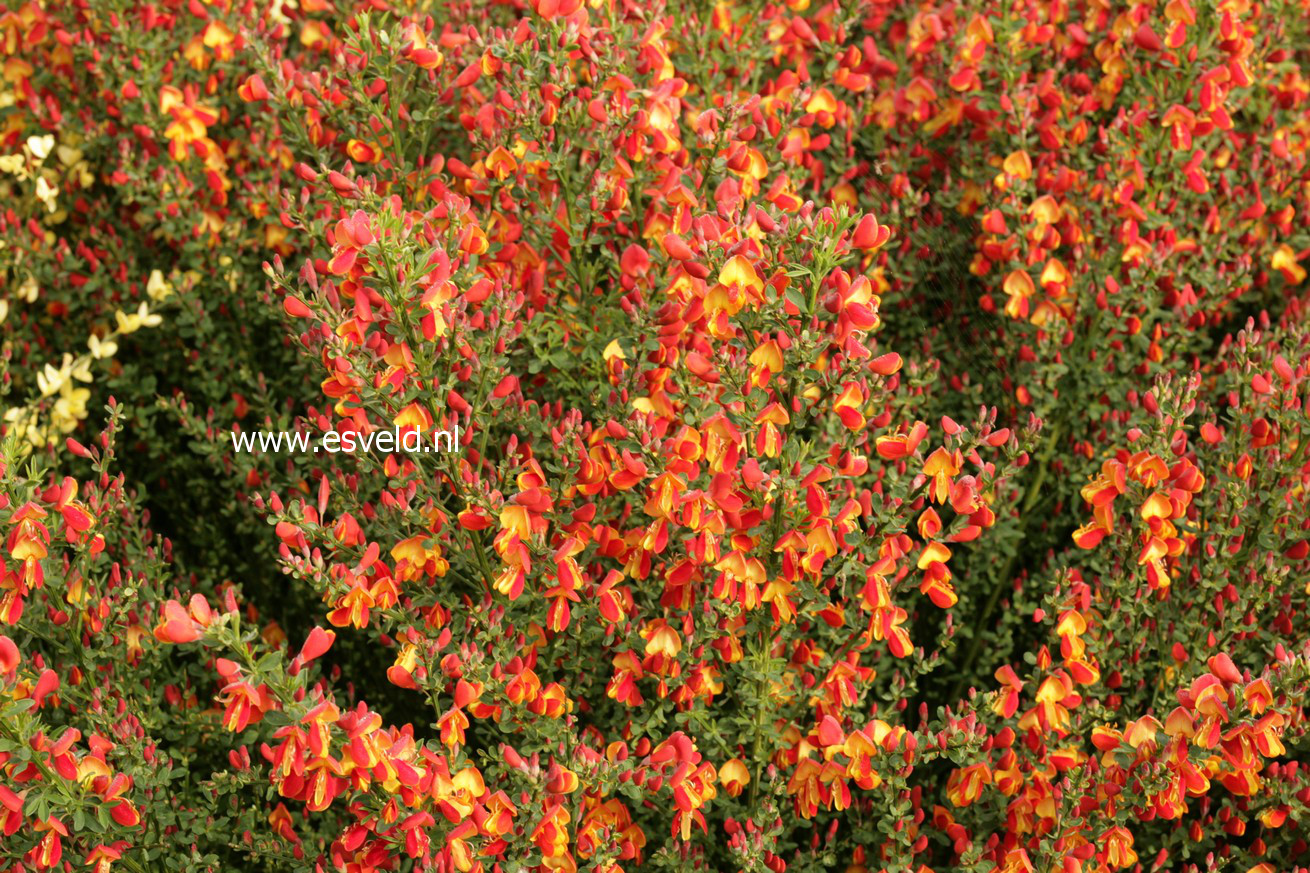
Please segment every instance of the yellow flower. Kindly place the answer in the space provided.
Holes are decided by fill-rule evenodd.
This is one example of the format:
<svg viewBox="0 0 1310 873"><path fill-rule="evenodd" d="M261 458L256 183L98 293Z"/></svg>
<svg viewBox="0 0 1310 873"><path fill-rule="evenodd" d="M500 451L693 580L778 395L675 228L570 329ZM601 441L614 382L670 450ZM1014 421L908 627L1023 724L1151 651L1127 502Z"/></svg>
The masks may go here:
<svg viewBox="0 0 1310 873"><path fill-rule="evenodd" d="M94 334L88 337L88 344L92 357L98 360L112 357L117 352L117 343L111 338L102 340Z"/></svg>
<svg viewBox="0 0 1310 873"><path fill-rule="evenodd" d="M61 164L67 167L71 167L80 162L83 156L83 152L79 149L66 145L60 144L55 150Z"/></svg>
<svg viewBox="0 0 1310 873"><path fill-rule="evenodd" d="M87 417L87 402L90 397L90 390L83 388L73 388L66 383L65 393L56 402L51 412L51 418L53 426L63 433L69 433L73 431L79 422Z"/></svg>
<svg viewBox="0 0 1310 873"><path fill-rule="evenodd" d="M46 442L44 436L37 427L37 418L35 410L27 407L14 407L7 410L4 415L5 422L9 425L9 430L20 440L24 440L29 446L43 446Z"/></svg>
<svg viewBox="0 0 1310 873"><path fill-rule="evenodd" d="M56 201L57 189L51 185L45 177L42 176L37 179L36 192L37 198L43 202L49 212L53 213L58 209Z"/></svg>
<svg viewBox="0 0 1310 873"><path fill-rule="evenodd" d="M147 281L146 290L147 294L153 301L158 301L168 298L174 291L173 287L169 282L164 279L162 272L158 269L153 269Z"/></svg>
<svg viewBox="0 0 1310 873"><path fill-rule="evenodd" d="M720 783L724 785L725 789L731 796L736 797L741 794L745 786L749 784L751 780L749 771L741 760L734 758L724 763L719 769L718 774Z"/></svg>
<svg viewBox="0 0 1310 873"><path fill-rule="evenodd" d="M606 347L603 352L604 361L608 362L615 359L620 360L626 360L626 355L623 351L617 339L611 341Z"/></svg>
<svg viewBox="0 0 1310 873"><path fill-rule="evenodd" d="M1306 271L1297 261L1296 255L1289 245L1283 244L1274 252L1271 261L1271 265L1282 272L1286 280L1293 284L1298 284L1305 279Z"/></svg>
<svg viewBox="0 0 1310 873"><path fill-rule="evenodd" d="M126 335L134 332L144 327L151 327L159 325L162 321L162 317L149 312L148 303L142 302L135 313L125 314L121 309L115 313L118 324L118 333Z"/></svg>
<svg viewBox="0 0 1310 873"><path fill-rule="evenodd" d="M749 260L740 255L736 255L727 262L722 269L718 278L720 283L726 286L737 285L750 288L757 292L762 290L763 284Z"/></svg>
<svg viewBox="0 0 1310 873"><path fill-rule="evenodd" d="M54 146L54 138L50 135L43 136L31 136L27 141L27 147L38 163L43 162L50 154Z"/></svg>
<svg viewBox="0 0 1310 873"><path fill-rule="evenodd" d="M92 381L93 377L90 368L90 360L84 356L75 361L71 361L71 355L65 354L64 360L65 362L64 366L68 367L71 377L75 380L88 383Z"/></svg>
<svg viewBox="0 0 1310 873"><path fill-rule="evenodd" d="M59 392L68 378L68 372L62 368L57 369L52 365L47 363L41 372L37 373L37 383L43 397L50 396Z"/></svg>

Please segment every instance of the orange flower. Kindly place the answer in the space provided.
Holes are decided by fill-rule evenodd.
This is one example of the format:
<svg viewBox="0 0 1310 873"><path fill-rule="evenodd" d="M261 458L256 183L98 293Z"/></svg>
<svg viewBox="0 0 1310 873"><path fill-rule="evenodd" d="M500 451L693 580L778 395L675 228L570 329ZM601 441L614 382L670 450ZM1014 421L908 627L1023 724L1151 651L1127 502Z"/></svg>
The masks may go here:
<svg viewBox="0 0 1310 873"><path fill-rule="evenodd" d="M553 869L560 869L559 865L567 855L570 843L569 825L570 821L569 813L563 804L557 803L552 805L541 819L531 835L531 840L545 857L547 865Z"/></svg>
<svg viewBox="0 0 1310 873"><path fill-rule="evenodd" d="M178 644L193 642L199 637L212 621L212 613L207 603L201 595L193 595L189 611L176 601L170 600L165 603L163 610L163 620L153 633L158 641Z"/></svg>
<svg viewBox="0 0 1310 873"><path fill-rule="evenodd" d="M32 850L25 856L25 860L39 869L53 869L58 866L62 855L62 839L69 836L68 827L59 819L51 815L45 819L33 822L32 827L38 832L45 832L43 836Z"/></svg>
<svg viewBox="0 0 1310 873"><path fill-rule="evenodd" d="M878 437L875 442L878 455L885 460L897 460L910 456L917 450L918 446L927 435L929 428L922 422L916 422L907 434L886 435Z"/></svg>
<svg viewBox="0 0 1310 873"><path fill-rule="evenodd" d="M1138 857L1133 848L1133 836L1125 827L1117 826L1105 832L1101 837L1103 857L1108 865L1117 869L1130 867L1137 863Z"/></svg>
<svg viewBox="0 0 1310 873"><path fill-rule="evenodd" d="M737 758L733 758L723 764L718 771L718 779L729 795L735 798L741 795L744 789L751 781L750 773L744 763Z"/></svg>
<svg viewBox="0 0 1310 873"><path fill-rule="evenodd" d="M949 452L943 447L939 447L924 461L923 474L931 479L929 494L936 503L945 503L951 493L952 477L960 473L962 465L962 458L959 450Z"/></svg>
<svg viewBox="0 0 1310 873"><path fill-rule="evenodd" d="M1003 168L1006 173L1025 181L1031 177L1033 170L1032 162L1028 154L1023 151L1017 151L1008 155L1003 162Z"/></svg>
<svg viewBox="0 0 1310 873"><path fill-rule="evenodd" d="M109 845L100 844L91 849L85 860L85 864L91 867L93 873L110 873L112 862L122 859L122 850L128 845L123 841L117 841L113 844Z"/></svg>
<svg viewBox="0 0 1310 873"><path fill-rule="evenodd" d="M705 309L712 319L721 313L729 317L737 314L747 303L756 304L762 301L763 282L759 277L750 261L741 255L734 255L721 269L717 283L706 296L704 302Z"/></svg>
<svg viewBox="0 0 1310 873"><path fill-rule="evenodd" d="M863 392L860 386L853 382L845 384L840 394L834 402L834 409L847 429L857 431L864 428L866 421L862 411L865 400Z"/></svg>
<svg viewBox="0 0 1310 873"><path fill-rule="evenodd" d="M986 764L980 763L953 770L947 782L947 795L955 807L964 807L970 805L980 797L984 786L991 783L992 779L990 771Z"/></svg>

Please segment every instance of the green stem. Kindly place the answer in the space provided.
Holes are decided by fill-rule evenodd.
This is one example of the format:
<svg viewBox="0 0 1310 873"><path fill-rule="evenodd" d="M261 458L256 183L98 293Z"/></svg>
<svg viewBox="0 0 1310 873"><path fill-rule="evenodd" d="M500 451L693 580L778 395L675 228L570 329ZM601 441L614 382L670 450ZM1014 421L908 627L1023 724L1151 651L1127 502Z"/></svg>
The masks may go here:
<svg viewBox="0 0 1310 873"><path fill-rule="evenodd" d="M118 861L126 868L137 873L144 873L143 868L130 858L125 855Z"/></svg>
<svg viewBox="0 0 1310 873"><path fill-rule="evenodd" d="M1017 548L1009 556L974 626L976 630L965 658L960 667L958 678L948 698L951 702L958 700L980 653L983 637L983 629L987 628L989 620L1011 580L1020 552ZM1052 429L1046 445L1039 459L1037 472L1026 493L1020 509L1020 524L1026 524L1026 518L1043 496L1043 490L1049 475L1051 462L1062 435L1063 426L1058 422Z"/></svg>
<svg viewBox="0 0 1310 873"><path fill-rule="evenodd" d="M750 818L753 820L756 814L759 785L762 779L764 766L762 762L765 720L766 676L764 669L758 669L755 690L756 695L751 760L754 766L750 787L748 806ZM761 634L761 644L763 644L763 634Z"/></svg>

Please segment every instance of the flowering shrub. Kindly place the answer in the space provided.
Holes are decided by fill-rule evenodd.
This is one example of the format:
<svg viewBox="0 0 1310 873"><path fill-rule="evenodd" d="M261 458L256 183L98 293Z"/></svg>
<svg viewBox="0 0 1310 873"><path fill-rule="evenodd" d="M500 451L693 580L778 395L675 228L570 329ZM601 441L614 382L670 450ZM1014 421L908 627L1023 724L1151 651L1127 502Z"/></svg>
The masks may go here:
<svg viewBox="0 0 1310 873"><path fill-rule="evenodd" d="M1304 869L1310 784L1301 768L1310 677L1305 298L1310 7L1303 3L775 4L463 3L423 12L382 2L200 3L83 0L4 13L0 143L5 413L0 600L0 870L358 870L918 870ZM237 453L231 434L256 429L357 435L459 429L457 452Z"/></svg>

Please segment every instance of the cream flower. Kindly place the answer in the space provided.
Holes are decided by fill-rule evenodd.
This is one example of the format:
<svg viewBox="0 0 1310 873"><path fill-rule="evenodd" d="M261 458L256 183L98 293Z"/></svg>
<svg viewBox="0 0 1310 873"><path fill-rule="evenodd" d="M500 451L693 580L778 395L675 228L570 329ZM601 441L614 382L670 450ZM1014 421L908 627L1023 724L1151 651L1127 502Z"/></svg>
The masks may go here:
<svg viewBox="0 0 1310 873"><path fill-rule="evenodd" d="M82 150L65 145L59 145L56 149L56 153L59 159L60 163L67 167L71 167L81 161L83 154Z"/></svg>
<svg viewBox="0 0 1310 873"><path fill-rule="evenodd" d="M37 373L37 383L43 397L47 397L59 392L70 377L67 367L56 368L51 364L47 363L41 372Z"/></svg>
<svg viewBox="0 0 1310 873"><path fill-rule="evenodd" d="M88 344L92 357L98 360L112 357L118 351L117 343L111 338L102 340L94 334L88 337Z"/></svg>
<svg viewBox="0 0 1310 873"><path fill-rule="evenodd" d="M136 331L144 327L153 327L159 325L162 321L162 317L156 314L150 313L147 303L142 302L135 313L125 314L121 309L115 313L118 324L118 332L125 335Z"/></svg>
<svg viewBox="0 0 1310 873"><path fill-rule="evenodd" d="M162 272L158 269L153 269L147 281L146 290L147 294L152 300L157 301L163 300L172 295L174 291L173 287L168 281L164 279Z"/></svg>
<svg viewBox="0 0 1310 873"><path fill-rule="evenodd" d="M56 201L58 191L43 175L37 178L36 195L45 205L48 211L52 213L58 209Z"/></svg>
<svg viewBox="0 0 1310 873"><path fill-rule="evenodd" d="M66 434L76 429L78 423L88 416L87 403L90 397L90 389L69 387L55 403L51 413L51 422L60 432Z"/></svg>
<svg viewBox="0 0 1310 873"><path fill-rule="evenodd" d="M44 161L49 155L54 147L54 137L48 134L44 136L31 136L27 141L27 148L36 159L38 163Z"/></svg>

